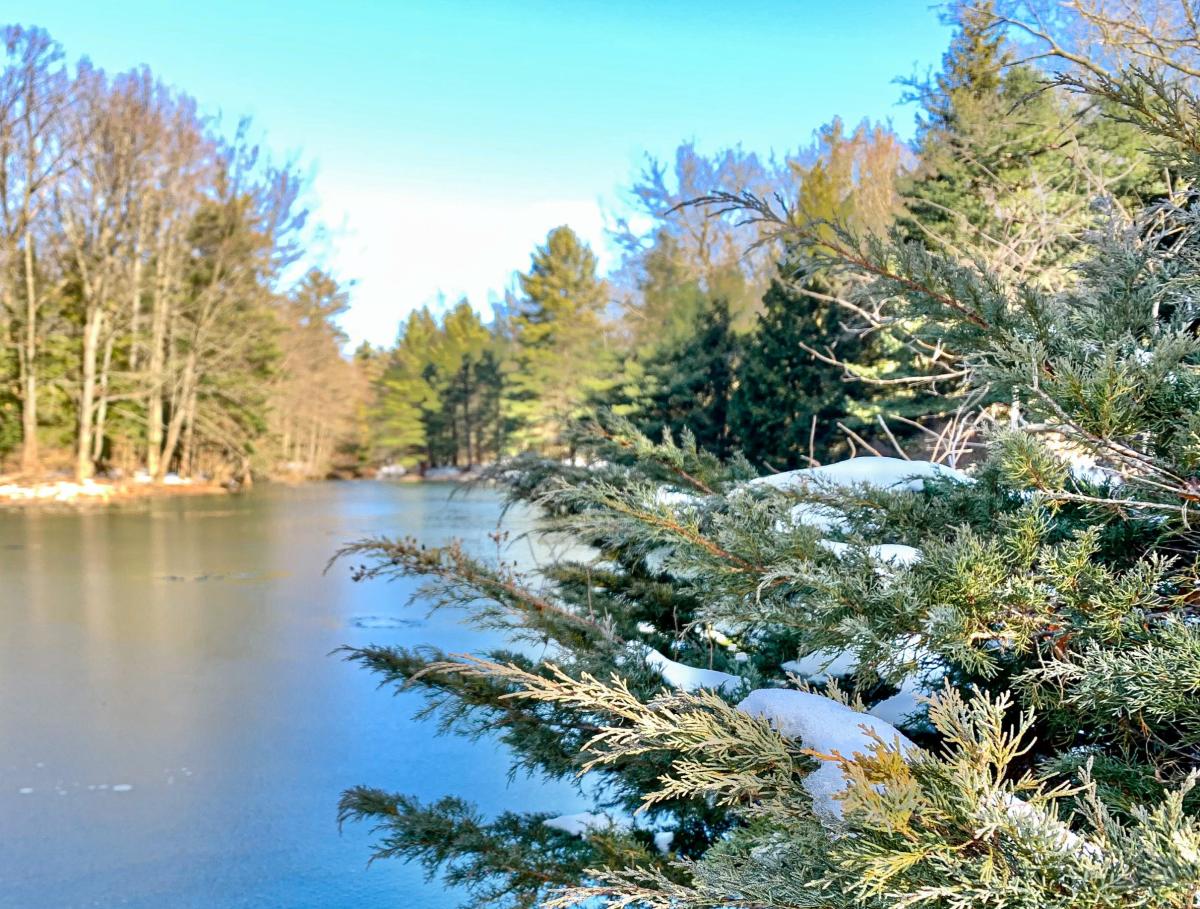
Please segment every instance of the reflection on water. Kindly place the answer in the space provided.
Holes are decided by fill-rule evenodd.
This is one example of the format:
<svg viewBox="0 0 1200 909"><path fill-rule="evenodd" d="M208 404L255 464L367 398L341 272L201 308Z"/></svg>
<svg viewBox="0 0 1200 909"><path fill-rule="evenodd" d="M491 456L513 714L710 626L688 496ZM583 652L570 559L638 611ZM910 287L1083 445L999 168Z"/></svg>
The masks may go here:
<svg viewBox="0 0 1200 909"><path fill-rule="evenodd" d="M457 625L453 614L404 610L412 582L352 584L344 567L321 573L338 544L370 534L412 535L433 543L458 535L478 553L489 552L500 509L495 495L479 492L449 500L447 487L359 483L258 490L244 497L159 500L137 510L0 514L0 906L20 909L87 907L314 907L455 906L462 898L424 881L419 869L388 861L367 868L367 831L350 827L339 837L333 818L340 790L359 782L431 796L461 795L490 813L509 808L578 809L569 790L523 779L508 783L504 754L450 737L435 738L432 725L411 722L418 698L378 691L374 678L329 654L342 643L434 643L450 651L485 647L490 639Z"/></svg>

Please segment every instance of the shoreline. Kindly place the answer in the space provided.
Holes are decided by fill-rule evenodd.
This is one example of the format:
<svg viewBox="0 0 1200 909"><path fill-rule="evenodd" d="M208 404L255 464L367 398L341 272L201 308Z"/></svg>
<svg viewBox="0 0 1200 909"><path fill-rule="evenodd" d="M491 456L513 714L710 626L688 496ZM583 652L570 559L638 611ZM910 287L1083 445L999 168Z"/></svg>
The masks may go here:
<svg viewBox="0 0 1200 909"><path fill-rule="evenodd" d="M90 480L79 483L72 480L59 479L33 482L0 481L0 508L33 509L62 507L73 508L110 505L154 498L201 495L229 494L230 490L220 485L201 482L169 482L161 483L126 481Z"/></svg>
<svg viewBox="0 0 1200 909"><path fill-rule="evenodd" d="M0 477L0 510L51 509L74 509L115 505L160 498L207 495L229 495L236 491L222 485L207 482L171 481L159 483L130 480L91 479L81 483L66 479L50 479L32 482ZM396 476L333 477L304 479L278 478L261 481L269 485L293 486L314 483L343 482L363 479L400 484L466 485L481 478L478 471L437 468L423 476L415 472Z"/></svg>

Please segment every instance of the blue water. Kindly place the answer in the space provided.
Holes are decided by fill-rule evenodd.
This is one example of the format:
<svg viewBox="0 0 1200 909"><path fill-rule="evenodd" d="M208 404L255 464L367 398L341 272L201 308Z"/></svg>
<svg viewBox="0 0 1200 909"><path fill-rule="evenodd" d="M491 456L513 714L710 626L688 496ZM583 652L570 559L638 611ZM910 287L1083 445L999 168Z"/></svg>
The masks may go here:
<svg viewBox="0 0 1200 909"><path fill-rule="evenodd" d="M496 551L487 534L496 527L501 508L494 493L450 497L446 486L359 482L257 490L245 496L184 498L79 514L0 513L0 908L120 907L144 909L452 907L466 900L397 860L367 865L370 840L367 829L335 827L336 802L342 789L360 783L430 797L452 794L474 800L487 815L509 808L573 812L582 806L567 786L519 777L509 782L507 756L499 747L436 735L433 723L412 720L421 698L378 689L373 676L328 654L342 643L432 643L450 651L478 649L498 641L460 626L454 614L403 608L413 582L354 584L344 566L321 573L340 543L376 533L411 534L433 544L457 535L480 554ZM416 626L362 628L398 618L417 620ZM508 557L537 558L528 544L518 544Z"/></svg>

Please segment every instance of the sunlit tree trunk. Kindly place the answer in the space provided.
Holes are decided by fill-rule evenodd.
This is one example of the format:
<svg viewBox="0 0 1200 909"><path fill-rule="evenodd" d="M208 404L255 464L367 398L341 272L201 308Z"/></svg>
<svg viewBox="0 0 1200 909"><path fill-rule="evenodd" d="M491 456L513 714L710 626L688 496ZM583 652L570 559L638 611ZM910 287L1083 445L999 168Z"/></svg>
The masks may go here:
<svg viewBox="0 0 1200 909"><path fill-rule="evenodd" d="M78 415L77 453L75 474L77 482L82 482L93 476L94 468L92 457L92 439L96 390L97 359L100 336L103 324L103 313L97 304L88 305L81 352L82 378Z"/></svg>
<svg viewBox="0 0 1200 909"><path fill-rule="evenodd" d="M195 474L197 457L196 452L197 439L196 432L197 402L197 395L194 389L187 401L187 406L185 412L184 429L181 447L182 454L181 461L180 475L189 478Z"/></svg>
<svg viewBox="0 0 1200 909"><path fill-rule="evenodd" d="M166 438L158 468L154 478L158 481L162 481L167 473L179 446L189 404L192 398L196 366L196 355L194 349L186 355L181 382L181 391L167 427Z"/></svg>
<svg viewBox="0 0 1200 909"><path fill-rule="evenodd" d="M23 354L21 358L22 380L21 384L22 402L22 438L21 469L24 474L31 476L40 472L40 462L37 430L38 424L37 396L37 301L35 280L33 268L32 236L30 231L26 229L24 258L26 300L24 334L22 341Z"/></svg>
<svg viewBox="0 0 1200 909"><path fill-rule="evenodd" d="M110 332L105 342L103 356L98 381L96 412L92 436L92 457L93 463L99 463L103 455L109 401L108 397L112 358L115 339L115 332Z"/></svg>

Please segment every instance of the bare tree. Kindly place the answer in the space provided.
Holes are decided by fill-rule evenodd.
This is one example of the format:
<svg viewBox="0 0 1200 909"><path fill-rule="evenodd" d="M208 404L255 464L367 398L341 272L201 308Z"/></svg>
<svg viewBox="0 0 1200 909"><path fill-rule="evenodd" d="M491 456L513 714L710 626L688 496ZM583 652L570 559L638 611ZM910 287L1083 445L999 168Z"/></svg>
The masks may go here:
<svg viewBox="0 0 1200 909"><path fill-rule="evenodd" d="M1 296L11 318L19 327L16 343L21 395L22 427L21 471L31 475L39 470L38 427L38 394L39 290L35 264L38 231L55 183L70 168L72 150L59 128L68 100L68 86L60 48L43 31L12 26L3 30L7 62L0 80L0 244L3 269Z"/></svg>

